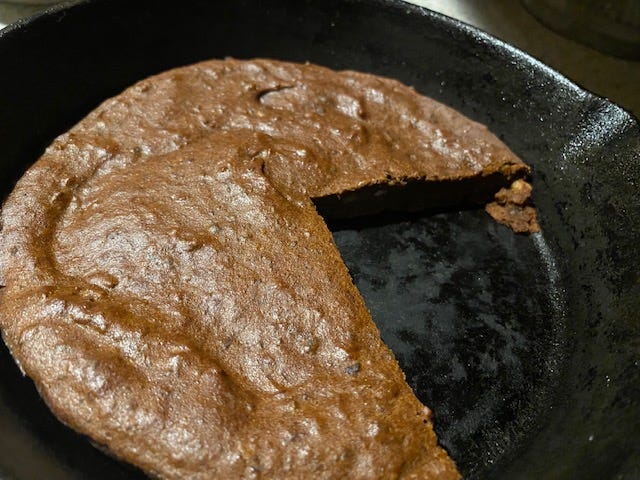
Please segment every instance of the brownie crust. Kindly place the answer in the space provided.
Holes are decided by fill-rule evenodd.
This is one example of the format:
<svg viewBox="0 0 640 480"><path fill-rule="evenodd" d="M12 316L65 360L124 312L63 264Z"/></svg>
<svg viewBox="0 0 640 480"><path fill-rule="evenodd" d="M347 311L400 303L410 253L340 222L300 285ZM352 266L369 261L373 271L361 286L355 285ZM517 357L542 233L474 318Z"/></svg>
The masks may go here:
<svg viewBox="0 0 640 480"><path fill-rule="evenodd" d="M352 215L386 208L384 202L371 202L402 186L421 185L431 193L398 203L403 208L450 205L463 202L486 203L489 214L518 231L536 231L535 212L528 204L531 186L524 180L531 170L483 126L393 80L356 72L335 72L319 66L266 60L242 61L229 59L210 61L166 72L141 82L104 103L67 133L59 136L21 180L3 207L0 241L0 321L3 337L20 367L31 377L50 408L63 422L154 477L170 479L254 478L457 479L460 473L435 438L428 409L414 396L390 350L384 345L314 203L326 201L334 215ZM454 195L440 184L464 185Z"/></svg>

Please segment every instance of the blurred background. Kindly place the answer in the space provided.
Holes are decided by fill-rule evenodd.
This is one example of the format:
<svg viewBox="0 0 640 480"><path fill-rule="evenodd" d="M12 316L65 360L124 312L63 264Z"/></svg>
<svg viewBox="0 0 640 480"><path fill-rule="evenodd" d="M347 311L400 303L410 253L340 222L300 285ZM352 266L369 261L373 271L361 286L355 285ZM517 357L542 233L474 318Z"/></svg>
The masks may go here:
<svg viewBox="0 0 640 480"><path fill-rule="evenodd" d="M588 90L610 99L640 117L640 0L413 0L410 2L444 14L475 26L525 51L549 65ZM36 14L57 2L53 0L35 0L6 2L0 1L0 29L18 20Z"/></svg>

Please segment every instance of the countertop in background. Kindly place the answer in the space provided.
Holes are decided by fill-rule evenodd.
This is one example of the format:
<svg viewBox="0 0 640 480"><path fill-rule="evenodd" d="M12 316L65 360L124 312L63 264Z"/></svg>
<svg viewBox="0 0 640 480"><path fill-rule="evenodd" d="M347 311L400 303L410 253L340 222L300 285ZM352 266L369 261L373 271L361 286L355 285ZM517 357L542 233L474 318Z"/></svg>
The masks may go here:
<svg viewBox="0 0 640 480"><path fill-rule="evenodd" d="M499 38L527 52L555 69L585 88L610 99L640 117L640 62L618 59L604 54L558 35L540 24L517 0L412 0L411 2L461 20L478 27ZM0 28L19 19L37 13L47 7L43 5L22 5L0 2Z"/></svg>

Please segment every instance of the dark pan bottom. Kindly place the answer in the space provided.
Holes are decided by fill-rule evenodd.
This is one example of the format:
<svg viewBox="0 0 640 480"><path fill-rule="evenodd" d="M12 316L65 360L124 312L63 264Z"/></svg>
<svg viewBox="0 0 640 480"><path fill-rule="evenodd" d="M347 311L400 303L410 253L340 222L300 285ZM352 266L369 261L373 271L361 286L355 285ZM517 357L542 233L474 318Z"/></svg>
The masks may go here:
<svg viewBox="0 0 640 480"><path fill-rule="evenodd" d="M386 342L395 353L413 390L434 412L435 426L441 440L467 478L489 478L493 465L516 453L536 431L536 425L551 403L564 353L565 332L561 299L554 284L557 274L546 252L543 235L521 236L495 223L481 209L428 215L399 216L391 214L361 221L354 230L345 222L334 230L335 241Z"/></svg>

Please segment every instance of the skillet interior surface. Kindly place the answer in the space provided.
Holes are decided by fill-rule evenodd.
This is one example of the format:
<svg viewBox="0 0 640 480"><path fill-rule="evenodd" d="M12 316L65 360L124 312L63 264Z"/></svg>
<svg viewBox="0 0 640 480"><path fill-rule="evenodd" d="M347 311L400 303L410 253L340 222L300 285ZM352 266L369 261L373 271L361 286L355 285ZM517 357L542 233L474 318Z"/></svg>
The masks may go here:
<svg viewBox="0 0 640 480"><path fill-rule="evenodd" d="M398 1L314 0L217 2L193 0L180 3L154 0L93 0L64 9L55 7L46 14L9 28L0 34L0 186L3 198L51 140L69 128L103 100L145 76L173 67L213 57L266 57L316 63L339 69L354 69L394 77L486 124L533 168L534 200L540 215L543 234L521 237L494 223L480 210L426 212L409 215L392 214L331 224L337 244L385 340L396 354L416 394L434 410L436 432L467 478L545 478L568 479L640 478L640 130L636 121L619 107L584 91L525 54L477 30L443 16ZM0 473L10 479L143 478L142 474L107 457L62 425L47 410L30 380L22 378L4 345L0 349Z"/></svg>

